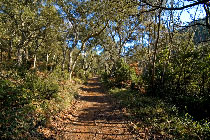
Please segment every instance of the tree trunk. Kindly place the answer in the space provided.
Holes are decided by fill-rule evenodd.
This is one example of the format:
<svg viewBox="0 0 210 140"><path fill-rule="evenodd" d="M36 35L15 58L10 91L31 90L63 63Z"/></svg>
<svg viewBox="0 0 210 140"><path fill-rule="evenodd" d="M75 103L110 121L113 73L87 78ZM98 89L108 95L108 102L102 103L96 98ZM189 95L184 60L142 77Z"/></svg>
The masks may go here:
<svg viewBox="0 0 210 140"><path fill-rule="evenodd" d="M17 52L18 62L18 66L21 66L22 64L22 54L23 50L20 48L19 47Z"/></svg>
<svg viewBox="0 0 210 140"><path fill-rule="evenodd" d="M0 57L2 57L0 59L2 63L3 61L3 53L2 49L0 49L1 51Z"/></svg>
<svg viewBox="0 0 210 140"><path fill-rule="evenodd" d="M155 71L156 69L155 64L157 52L157 48L159 39L160 31L160 26L161 18L160 20L162 10L161 9L159 10L158 21L159 19L158 23L157 36L156 41L154 45L154 52L153 56L152 69L152 88L153 94L152 92L153 96L155 93L155 89L156 91L155 87L156 89L155 84ZM154 34L156 37L155 33Z"/></svg>
<svg viewBox="0 0 210 140"><path fill-rule="evenodd" d="M8 60L11 60L11 53L12 45L12 41L10 41L9 44L10 44L8 50Z"/></svg>
<svg viewBox="0 0 210 140"><path fill-rule="evenodd" d="M73 59L72 61L73 50L71 48L69 51L69 62L68 67L69 77L70 83L72 80L72 76L73 70L72 69L72 65Z"/></svg>
<svg viewBox="0 0 210 140"><path fill-rule="evenodd" d="M69 80L70 80L70 83L72 81L72 75L75 68L78 58L77 56L76 59L74 60L74 62L73 61L71 62L72 63L71 68L69 72ZM72 62L73 62L73 63Z"/></svg>
<svg viewBox="0 0 210 140"><path fill-rule="evenodd" d="M11 58L11 48L9 46L8 55L8 60L11 60L12 56Z"/></svg>
<svg viewBox="0 0 210 140"><path fill-rule="evenodd" d="M66 49L64 47L66 46L63 46L63 56L62 67L62 71L64 71L65 67L66 54Z"/></svg>
<svg viewBox="0 0 210 140"><path fill-rule="evenodd" d="M36 68L36 63L37 57L36 59L36 54L34 55L33 68Z"/></svg>
<svg viewBox="0 0 210 140"><path fill-rule="evenodd" d="M49 54L47 52L46 57L46 62L48 65L49 58Z"/></svg>
<svg viewBox="0 0 210 140"><path fill-rule="evenodd" d="M25 48L25 58L27 62L29 59L29 57L28 48Z"/></svg>
<svg viewBox="0 0 210 140"><path fill-rule="evenodd" d="M49 55L50 54L46 53L46 65L45 66L47 71L48 69L48 65L49 59Z"/></svg>
<svg viewBox="0 0 210 140"><path fill-rule="evenodd" d="M149 46L148 44L148 61L150 64L150 39L151 41L150 36L150 26L149 24L149 29L148 42Z"/></svg>
<svg viewBox="0 0 210 140"><path fill-rule="evenodd" d="M87 74L86 73L86 69L87 65L85 58L86 59L84 56L83 63L83 67L82 65L83 69L83 75Z"/></svg>
<svg viewBox="0 0 210 140"><path fill-rule="evenodd" d="M54 53L52 60L53 58L53 62L52 65L50 65L50 71L53 71L55 63L56 63L57 63L56 55ZM56 62L54 63L55 60Z"/></svg>
<svg viewBox="0 0 210 140"><path fill-rule="evenodd" d="M69 79L70 81L72 80L72 75L75 68L77 62L77 63L79 56L84 49L85 48L86 42L84 42L82 43L81 50L76 55L75 59L74 59L74 61L71 61L71 63L69 63L70 69L69 69ZM72 60L72 54L70 55L71 57L68 58ZM73 50L72 50L73 51ZM70 65L71 64L71 65Z"/></svg>

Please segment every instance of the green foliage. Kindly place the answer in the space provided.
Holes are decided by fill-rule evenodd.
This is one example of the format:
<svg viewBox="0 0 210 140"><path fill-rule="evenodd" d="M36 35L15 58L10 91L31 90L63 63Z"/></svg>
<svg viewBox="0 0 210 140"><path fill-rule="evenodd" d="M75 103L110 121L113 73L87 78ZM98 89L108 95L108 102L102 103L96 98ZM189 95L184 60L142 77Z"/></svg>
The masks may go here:
<svg viewBox="0 0 210 140"><path fill-rule="evenodd" d="M49 75L51 78L51 80L55 81L64 80L68 80L69 78L69 74L67 70L62 71L61 67L60 66L56 66L54 69ZM48 71L45 72L48 73Z"/></svg>
<svg viewBox="0 0 210 140"><path fill-rule="evenodd" d="M1 85L0 89L1 93L0 98L1 104L0 111L1 109L0 116L0 132L1 138L7 139L8 138L14 138L18 136L23 132L29 130L33 125L34 127L32 119L30 115L34 113L34 108L31 104L33 99L33 95L31 91L27 89L22 86L18 86L14 83L13 83L8 80L1 79L0 81Z"/></svg>
<svg viewBox="0 0 210 140"><path fill-rule="evenodd" d="M82 69L80 69L80 70L76 72L76 77L80 79L85 82L87 82L88 78L92 77L91 76L91 73L89 71L85 71Z"/></svg>
<svg viewBox="0 0 210 140"><path fill-rule="evenodd" d="M176 107L176 106L169 104L160 99L156 97L151 97L132 90L122 89L114 88L116 89L111 89L110 92L122 106L127 108L131 114L132 119L136 120L137 119L141 121L137 123L137 129L146 128L150 130L148 131L156 135L161 135L167 139L208 139L210 136L210 123L206 121L202 122L195 121L189 114L181 114Z"/></svg>
<svg viewBox="0 0 210 140"><path fill-rule="evenodd" d="M130 87L132 88L136 86L134 85L138 85L141 81L141 77L138 77L134 69L130 67L127 63L126 64L122 58L121 60L117 61L112 70L109 74L105 72L101 74L102 82L109 87Z"/></svg>
<svg viewBox="0 0 210 140"><path fill-rule="evenodd" d="M101 80L104 85L109 88L111 87L112 83L111 77L110 74L106 73L108 72L103 72L101 75Z"/></svg>
<svg viewBox="0 0 210 140"><path fill-rule="evenodd" d="M124 62L122 58L120 61L117 61L115 66L112 71L111 75L114 79L114 83L116 86L120 86L127 82L127 81L131 79L130 72L131 72L130 69L129 65Z"/></svg>
<svg viewBox="0 0 210 140"><path fill-rule="evenodd" d="M37 137L41 138L41 136L36 130L38 126L43 125L49 118L49 116L53 115L59 111L66 108L69 104L76 94L76 88L70 85L66 86L63 90L63 86L59 85L57 80L56 82L56 77L54 80L55 73L51 75L47 75L46 73L40 73L28 72L24 73L25 77L21 73L13 71L7 75L2 74L0 80L0 139L19 139L29 137Z"/></svg>
<svg viewBox="0 0 210 140"><path fill-rule="evenodd" d="M0 2L0 72L0 108L1 126L0 135L5 139L15 139L19 136L24 137L23 133L35 126L37 121L33 121L35 114L43 114L36 117L41 120L55 110L59 110L63 103L68 104L68 100L72 100L73 96L70 84L66 81L70 77L66 66L76 75L75 82L80 83L86 81L90 77L92 73L98 73L98 71L107 71L101 75L102 80L107 87L128 87L132 89L146 89L147 93L152 90L154 96L162 98L178 106L180 112L187 112L197 120L205 118L209 118L210 110L210 51L208 42L199 44L199 41L209 40L209 31L205 28L209 26L194 26L181 31L176 31L177 27L172 24L165 25L165 18L161 18L162 15L168 15L171 23L177 23L177 18L173 16L174 12L165 12L164 10L158 15L154 12L148 12L144 15L145 7L148 11L148 5L143 3L141 7L137 2L117 0L117 1L47 1L43 5L43 1L10 1L4 0ZM128 66L133 62L140 62L138 68L141 68L141 75L137 75L135 70ZM191 23L204 23L204 20L199 20ZM146 103L151 103L150 99L145 97ZM151 110L152 114L155 116L155 110ZM199 129L204 127L196 124ZM196 31L193 37L192 29ZM132 105L139 106L134 101ZM133 98L137 94L131 94ZM165 108L162 106L158 106L157 108ZM29 72L30 68L34 73ZM125 104L130 104L128 100ZM176 123L178 128L180 123ZM132 47L128 45L133 43ZM62 70L60 65L64 66ZM40 113L36 112L41 109ZM152 106L156 109L156 105ZM192 131L194 134L194 126ZM157 22L159 18L161 21Z"/></svg>
<svg viewBox="0 0 210 140"><path fill-rule="evenodd" d="M167 44L161 48L157 55L157 58L155 64L155 70L154 85L152 85L152 72L153 66L149 63L143 73L143 80L146 85L147 92L152 92L153 95L166 99L174 104L179 107L180 110L187 112L191 115L193 115L196 120L200 120L204 119L209 118L210 111L209 94L210 88L209 70L210 62L209 55L210 51L209 47L209 43L204 43L197 45L194 44L193 37L192 33L175 33L174 35L173 44ZM188 38L188 40L185 39Z"/></svg>
<svg viewBox="0 0 210 140"><path fill-rule="evenodd" d="M35 97L35 98L40 99L48 99L55 98L57 93L58 93L59 89L59 87L57 83L51 78L41 78L33 74L29 74L25 77L24 81L25 80L24 86L26 89L30 89L33 93Z"/></svg>

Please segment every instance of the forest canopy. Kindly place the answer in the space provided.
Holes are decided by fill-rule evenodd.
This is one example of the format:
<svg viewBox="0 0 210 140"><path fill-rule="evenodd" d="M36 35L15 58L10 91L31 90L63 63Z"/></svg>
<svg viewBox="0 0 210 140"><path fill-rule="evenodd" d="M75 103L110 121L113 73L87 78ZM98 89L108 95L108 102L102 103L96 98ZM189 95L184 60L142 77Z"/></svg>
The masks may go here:
<svg viewBox="0 0 210 140"><path fill-rule="evenodd" d="M59 110L64 107L64 103L61 107L50 106L54 103L60 103L76 96L73 88L75 83L85 81L92 76L98 76L107 88L125 88L145 94L152 98L155 97L176 106L181 113L188 113L196 121L205 121L209 120L210 114L210 23L210 0L102 0L98 1L86 0L0 0L0 134L2 138L6 139L26 136L29 129L33 129L44 122L45 118L49 117L49 110ZM189 23L183 25L180 17L182 13L186 9L194 12L189 16L193 20ZM202 135L205 140L207 130L209 135L209 124L208 129L204 132L199 129L198 135ZM199 18L199 10L205 16ZM29 135L35 135L34 131ZM70 85L65 86L66 82Z"/></svg>

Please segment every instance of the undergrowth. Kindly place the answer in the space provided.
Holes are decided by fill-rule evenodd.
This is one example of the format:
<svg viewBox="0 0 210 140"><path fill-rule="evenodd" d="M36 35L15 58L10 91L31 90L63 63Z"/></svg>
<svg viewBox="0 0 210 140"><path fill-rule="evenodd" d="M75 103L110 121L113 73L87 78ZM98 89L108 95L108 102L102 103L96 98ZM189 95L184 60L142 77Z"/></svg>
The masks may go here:
<svg viewBox="0 0 210 140"><path fill-rule="evenodd" d="M38 139L42 139L42 135L37 130L38 127L42 125L46 125L47 121L49 120L51 116L55 114L69 106L73 98L77 95L76 90L77 92L76 86L69 82L64 76L60 76L58 71L53 72L53 73L26 71L21 70L21 72L17 71L1 71L0 76L0 139L32 139L36 138ZM64 77L63 79L60 77Z"/></svg>
<svg viewBox="0 0 210 140"><path fill-rule="evenodd" d="M137 91L133 91L128 89L123 89L115 88L110 90L110 94L116 98L122 106L127 108L131 114L131 118L136 121L136 130L141 130L141 128L144 128L143 132L148 132L147 136L148 135L158 135L162 136L163 139L187 139L185 140L194 139L202 139L202 140L210 138L210 123L206 121L195 121L192 116L186 113L184 114L179 112L176 106L169 104L162 100L156 97L152 97L145 94L142 94Z"/></svg>

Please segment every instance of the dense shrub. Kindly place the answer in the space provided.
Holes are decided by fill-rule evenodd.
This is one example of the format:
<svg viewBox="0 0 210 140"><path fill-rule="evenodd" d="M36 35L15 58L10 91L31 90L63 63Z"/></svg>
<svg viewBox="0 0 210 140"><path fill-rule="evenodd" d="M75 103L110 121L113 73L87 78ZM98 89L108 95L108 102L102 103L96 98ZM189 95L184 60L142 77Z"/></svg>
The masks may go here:
<svg viewBox="0 0 210 140"><path fill-rule="evenodd" d="M122 58L121 60L117 61L115 65L113 67L110 73L105 73L107 72L102 73L101 78L102 78L102 82L109 87L129 87L133 88L141 83L141 77L137 75L134 69L130 67L127 63L126 64Z"/></svg>
<svg viewBox="0 0 210 140"><path fill-rule="evenodd" d="M151 95L157 96L174 104L182 111L187 112L191 115L197 120L210 119L210 73L210 59L209 53L210 55L209 43L203 43L196 45L190 39L188 43L183 39L187 36L184 34L177 34L175 37L180 39L175 46L171 48L167 45L158 53L157 58L155 64L155 69L154 80L152 77L152 70L153 68L151 63L147 64L143 72L143 78L144 82L147 86L146 87L147 93L151 93ZM194 36L190 36L189 39L191 38Z"/></svg>
<svg viewBox="0 0 210 140"><path fill-rule="evenodd" d="M45 124L50 117L52 115L68 106L71 101L76 93L73 86L69 85L64 89L59 86L57 79L53 73L49 74L45 73L36 73L27 71L26 73L20 73L16 71L10 72L8 70L7 74L1 74L0 77L0 139L23 139L27 137L30 139L30 137L38 137L38 139L41 139L41 134L36 131L38 126Z"/></svg>
<svg viewBox="0 0 210 140"><path fill-rule="evenodd" d="M33 126L34 126L33 123L32 119L31 114L33 114L34 110L35 109L31 103L32 103L33 98L33 94L29 89L25 89L23 85L17 85L8 80L1 79L0 82L1 87L0 88L0 100L1 104L0 109L0 134L2 139L12 139L21 135Z"/></svg>
<svg viewBox="0 0 210 140"><path fill-rule="evenodd" d="M35 97L35 98L40 99L48 99L55 98L57 93L58 93L59 89L59 87L57 83L51 78L50 79L50 75L48 78L41 78L35 75L31 74L30 74L26 76L24 86L26 89L30 89L33 93Z"/></svg>
<svg viewBox="0 0 210 140"><path fill-rule="evenodd" d="M80 79L84 82L87 82L88 78L92 77L91 73L88 71L86 71L82 69L78 70L76 73L76 77Z"/></svg>
<svg viewBox="0 0 210 140"><path fill-rule="evenodd" d="M106 72L102 72L104 73L101 73L101 81L104 85L105 86L109 88L112 87L112 80L111 82L112 78L111 80L111 75Z"/></svg>
<svg viewBox="0 0 210 140"><path fill-rule="evenodd" d="M158 135L162 137L162 139L208 139L210 136L210 123L206 121L203 121L199 122L194 120L192 116L191 116L187 113L184 114L179 112L176 106L167 103L160 99L156 97L151 97L147 95L134 91L125 89L119 89L115 88L115 89L110 90L110 92L119 102L122 106L127 108L131 114L132 119L133 118L136 123L136 125L135 129L139 130L142 128L148 129L147 130L141 130L144 132L148 132L148 136L152 137L153 134ZM137 123L136 120L140 120Z"/></svg>
<svg viewBox="0 0 210 140"><path fill-rule="evenodd" d="M62 67L56 66L52 72L51 72L49 76L53 78L53 80L59 81L60 80L68 80L69 78L69 72L67 70L63 70L63 72L61 68Z"/></svg>

